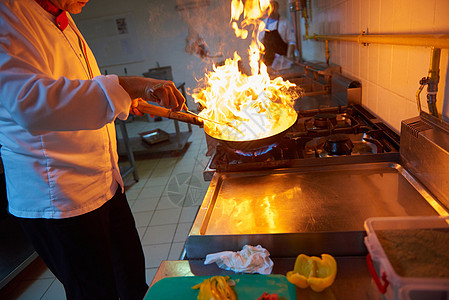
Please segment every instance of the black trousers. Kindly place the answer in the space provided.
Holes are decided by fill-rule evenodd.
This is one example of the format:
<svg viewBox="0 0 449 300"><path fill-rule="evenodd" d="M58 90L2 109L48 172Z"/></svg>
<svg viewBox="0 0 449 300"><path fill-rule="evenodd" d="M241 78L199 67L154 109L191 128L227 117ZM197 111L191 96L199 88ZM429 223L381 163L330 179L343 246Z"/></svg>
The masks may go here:
<svg viewBox="0 0 449 300"><path fill-rule="evenodd" d="M98 209L80 216L62 219L34 219L18 218L25 232L40 256L49 268L64 286L66 294L68 300L77 299L143 299L148 287L145 278L145 264L143 251L133 217L126 198L119 188L114 197Z"/></svg>

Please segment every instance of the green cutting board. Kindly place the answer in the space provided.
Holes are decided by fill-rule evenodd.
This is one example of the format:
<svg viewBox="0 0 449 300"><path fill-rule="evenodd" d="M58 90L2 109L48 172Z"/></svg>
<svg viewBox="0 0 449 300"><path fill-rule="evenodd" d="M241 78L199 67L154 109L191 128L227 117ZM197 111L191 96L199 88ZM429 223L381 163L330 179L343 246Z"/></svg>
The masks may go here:
<svg viewBox="0 0 449 300"><path fill-rule="evenodd" d="M234 280L236 284L233 288L238 300L255 300L265 292L278 294L280 300L296 300L296 289L294 285L287 281L286 277L282 275L270 275L248 274L230 275L229 277ZM151 286L143 300L173 300L177 299L196 300L199 292L198 289L192 289L193 286L204 281L205 279L213 276L187 276L185 277L169 277L160 280Z"/></svg>

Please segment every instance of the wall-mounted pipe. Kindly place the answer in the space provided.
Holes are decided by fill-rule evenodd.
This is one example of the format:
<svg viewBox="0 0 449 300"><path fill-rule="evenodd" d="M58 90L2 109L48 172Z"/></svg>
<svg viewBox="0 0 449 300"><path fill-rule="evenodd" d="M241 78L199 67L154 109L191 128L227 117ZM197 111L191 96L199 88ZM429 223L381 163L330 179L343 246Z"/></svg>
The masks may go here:
<svg viewBox="0 0 449 300"><path fill-rule="evenodd" d="M301 34L300 15L302 12L303 8L299 0L291 0L289 4L289 8L292 20L294 31L295 32L296 44L299 55L298 57L299 61L303 61L302 54Z"/></svg>
<svg viewBox="0 0 449 300"><path fill-rule="evenodd" d="M423 77L420 81L420 86L416 94L417 105L418 107L418 111L421 112L421 106L420 95L424 87L427 85L427 99L429 111L432 115L438 117L438 113L436 105L436 100L438 89L439 78L439 74L440 70L439 69L441 49L437 48L432 48L429 72L427 77Z"/></svg>
<svg viewBox="0 0 449 300"><path fill-rule="evenodd" d="M305 36L305 39L320 40L334 40L356 42L364 45L372 43L375 44L401 45L408 46L419 46L449 49L449 34L411 34L385 35L367 34L364 33L360 34L352 34L330 35L317 35Z"/></svg>
<svg viewBox="0 0 449 300"><path fill-rule="evenodd" d="M422 78L420 82L420 86L417 92L416 93L416 98L418 111L420 114L422 110L421 106L420 95L422 91L426 84L425 79L426 81L426 78Z"/></svg>
<svg viewBox="0 0 449 300"><path fill-rule="evenodd" d="M430 113L435 116L438 116L436 105L436 98L438 90L439 76L439 72L440 72L439 68L440 60L441 49L437 48L432 48L431 56L430 67L427 79L428 79L427 84L427 100Z"/></svg>
<svg viewBox="0 0 449 300"><path fill-rule="evenodd" d="M325 42L325 50L326 62L329 67L330 57L329 43L327 39Z"/></svg>
<svg viewBox="0 0 449 300"><path fill-rule="evenodd" d="M299 54L299 61L303 60L302 54L301 31L301 15L305 21L305 35L308 36L308 5L306 0L289 0L289 8L291 15L294 31L295 33L297 49Z"/></svg>
<svg viewBox="0 0 449 300"><path fill-rule="evenodd" d="M427 85L427 99L429 111L434 116L439 117L436 105L436 101L439 79L439 69L441 48L445 48L449 49L449 34L425 34L416 35L412 34L404 35L371 35L364 33L356 35L345 34L337 35L318 35L306 36L305 39L324 40L326 44L326 61L328 62L329 58L328 49L328 41L331 40L355 42L365 45L367 45L372 43L381 44L411 46L417 46L432 47L430 66L428 76L421 79L420 82L420 86L416 94L418 109L421 112L420 94L424 86Z"/></svg>

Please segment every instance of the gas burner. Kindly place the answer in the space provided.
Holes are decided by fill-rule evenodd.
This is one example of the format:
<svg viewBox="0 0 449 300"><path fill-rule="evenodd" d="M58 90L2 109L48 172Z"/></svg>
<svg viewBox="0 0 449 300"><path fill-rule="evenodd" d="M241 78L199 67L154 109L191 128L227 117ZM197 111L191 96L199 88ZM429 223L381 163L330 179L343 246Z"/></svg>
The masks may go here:
<svg viewBox="0 0 449 300"><path fill-rule="evenodd" d="M303 158L300 154L302 155L303 146L295 140L287 138L280 139L280 141L269 146L248 152L230 149L230 148L219 143L216 147L210 162L210 167L224 171L239 168L238 166L252 166L254 165L260 168L282 167L286 166L281 161L288 161L294 159Z"/></svg>
<svg viewBox="0 0 449 300"><path fill-rule="evenodd" d="M324 150L330 155L350 155L354 146L349 136L345 134L334 134L329 136L328 136L324 145Z"/></svg>
<svg viewBox="0 0 449 300"><path fill-rule="evenodd" d="M271 145L267 147L262 148L251 151L244 151L232 149L224 145L219 143L216 147L215 152L213 158L213 163L214 167L219 167L223 168L231 164L242 164L256 162L261 162L269 160L272 155L271 153L276 144Z"/></svg>
<svg viewBox="0 0 449 300"><path fill-rule="evenodd" d="M339 156L350 156L385 153L392 151L385 140L380 141L370 134L371 133L377 134L376 130L368 133L350 134L336 134L325 137L317 137L307 142L304 146L304 158L317 158Z"/></svg>
<svg viewBox="0 0 449 300"><path fill-rule="evenodd" d="M337 115L332 113L321 113L314 116L313 117L313 122L316 127L321 128L328 128L337 124Z"/></svg>
<svg viewBox="0 0 449 300"><path fill-rule="evenodd" d="M243 162L258 162L265 161L271 157L270 151L278 144L274 144L267 147L265 147L255 150L251 151L247 151L235 150L234 152L238 157L239 155L239 160Z"/></svg>
<svg viewBox="0 0 449 300"><path fill-rule="evenodd" d="M369 128L364 128L356 118L345 112L340 114L330 113L331 112L321 113L321 112L311 117L304 117L299 119L297 123L298 123L297 129L299 128L298 132L301 132L301 136L317 137L321 137L328 136L333 134L342 133L348 134L361 132L369 130Z"/></svg>
<svg viewBox="0 0 449 300"><path fill-rule="evenodd" d="M264 157L274 148L278 145L278 143L274 143L268 146L256 149L251 151L235 150L233 152L238 155L247 158L252 158L255 160L259 159L264 160L263 156Z"/></svg>

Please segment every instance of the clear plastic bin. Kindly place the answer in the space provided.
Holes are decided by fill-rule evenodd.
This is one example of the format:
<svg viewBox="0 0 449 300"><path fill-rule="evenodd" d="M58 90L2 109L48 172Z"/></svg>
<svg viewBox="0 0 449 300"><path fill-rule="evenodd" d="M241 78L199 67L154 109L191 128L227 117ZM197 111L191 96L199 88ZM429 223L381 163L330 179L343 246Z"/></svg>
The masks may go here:
<svg viewBox="0 0 449 300"><path fill-rule="evenodd" d="M430 229L435 230L449 230L449 216L444 217L436 216L425 216L421 217L380 217L367 219L364 224L367 234L365 238L365 244L369 252L367 258L367 262L372 276L378 287L380 292L384 294L386 299L394 299L421 300L436 299L449 300L449 278L415 277L403 277L398 275L388 258L384 248L379 240L377 232L384 230ZM433 259L429 256L429 260Z"/></svg>

